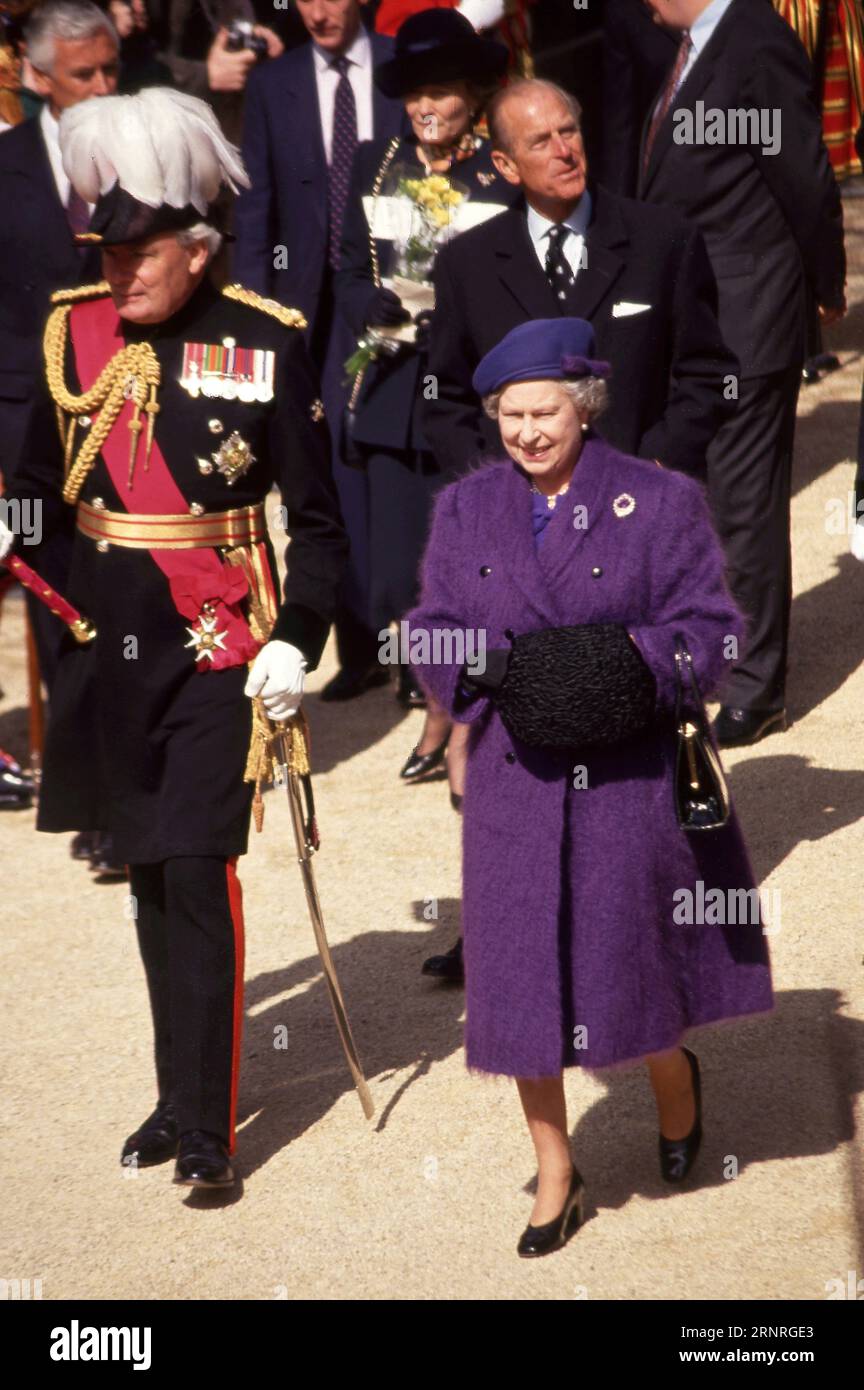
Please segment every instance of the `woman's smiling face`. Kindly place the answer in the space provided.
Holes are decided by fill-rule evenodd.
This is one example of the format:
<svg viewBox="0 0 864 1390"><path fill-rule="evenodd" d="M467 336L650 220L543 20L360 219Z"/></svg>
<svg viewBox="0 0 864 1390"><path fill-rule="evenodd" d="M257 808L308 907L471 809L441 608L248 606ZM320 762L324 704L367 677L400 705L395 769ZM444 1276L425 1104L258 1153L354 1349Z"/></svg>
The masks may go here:
<svg viewBox="0 0 864 1390"><path fill-rule="evenodd" d="M530 380L508 384L501 394L498 409L498 419L503 444L510 455L539 486L566 482L578 458L581 446L583 416L561 383L555 380Z"/></svg>

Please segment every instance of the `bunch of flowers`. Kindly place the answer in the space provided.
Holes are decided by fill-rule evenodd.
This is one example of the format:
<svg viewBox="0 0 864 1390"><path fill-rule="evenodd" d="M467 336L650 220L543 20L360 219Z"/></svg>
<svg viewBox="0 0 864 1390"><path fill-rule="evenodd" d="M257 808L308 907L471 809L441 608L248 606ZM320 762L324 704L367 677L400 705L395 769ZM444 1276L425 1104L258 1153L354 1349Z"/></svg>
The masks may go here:
<svg viewBox="0 0 864 1390"><path fill-rule="evenodd" d="M431 272L436 246L452 223L455 210L465 200L467 193L451 183L445 175L434 174L421 178L400 177L395 193L414 204L417 215L413 217L411 234L400 250L398 273L412 280L426 280Z"/></svg>

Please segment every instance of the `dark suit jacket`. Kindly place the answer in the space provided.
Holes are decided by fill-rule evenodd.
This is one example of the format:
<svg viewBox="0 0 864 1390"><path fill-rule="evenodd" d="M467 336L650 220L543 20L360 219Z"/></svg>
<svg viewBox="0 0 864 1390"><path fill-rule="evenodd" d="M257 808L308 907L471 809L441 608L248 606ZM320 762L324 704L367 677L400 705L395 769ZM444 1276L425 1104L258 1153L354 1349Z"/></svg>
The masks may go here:
<svg viewBox="0 0 864 1390"><path fill-rule="evenodd" d="M81 251L74 245L65 211L59 198L38 119L31 119L0 135L0 367L0 468L9 476L13 470L23 441L23 428L35 378L41 371L41 340L52 291L101 277L98 253Z"/></svg>
<svg viewBox="0 0 864 1390"><path fill-rule="evenodd" d="M586 239L586 265L577 272L573 301L567 312L591 321L595 331L598 357L612 362L611 404L598 423L600 433L619 449L701 477L704 471L706 446L734 405L724 399L723 378L738 367L722 340L715 317L716 289L701 235L675 214L628 200L592 185L593 212ZM440 467L454 473L463 470L480 450L499 447L496 426L485 418L470 381L479 359L516 326L532 319L557 317L559 307L528 235L524 204L457 238L439 254L436 267L436 308L432 327L429 372L437 378L438 399L427 403L426 431ZM651 307L629 316L613 316L613 305L623 302Z"/></svg>
<svg viewBox="0 0 864 1390"><path fill-rule="evenodd" d="M394 357L380 356L366 371L356 404L353 437L357 444L391 450L428 450L423 424L423 379L428 370L426 354L406 346ZM340 268L336 278L337 305L356 342L366 329L368 304L375 292L370 251L369 226L361 199L371 192L390 141L361 142L355 157L343 228ZM459 162L452 170L453 182L468 189L470 201L507 205L514 201L514 189L494 170L488 140L469 158ZM416 154L416 141L413 136L401 141L388 168L395 172L400 166L421 178L423 173ZM375 239L381 277L392 275L396 260L393 241Z"/></svg>
<svg viewBox="0 0 864 1390"><path fill-rule="evenodd" d="M739 358L743 377L760 376L801 364L806 348L808 293L826 307L842 304L845 269L841 199L823 142L820 114L812 99L812 72L803 47L789 25L767 4L733 0L680 91L655 140L648 168L640 182L640 197L669 206L690 217L702 231L718 283L720 324L724 337ZM780 148L777 154L762 154L762 145L675 143L675 111L696 111L696 102L724 111L741 108L780 112Z"/></svg>
<svg viewBox="0 0 864 1390"><path fill-rule="evenodd" d="M628 197L636 196L638 182L639 154L644 121L673 65L680 39L675 32L655 23L643 0L605 0L602 66L603 89L602 106L602 159L598 176L604 187Z"/></svg>
<svg viewBox="0 0 864 1390"><path fill-rule="evenodd" d="M253 186L236 201L233 277L250 288L301 310L309 322L309 339L316 337L316 318L327 267L328 199L327 170L311 42L305 44L254 70L246 87L243 156ZM376 138L397 135L405 121L403 102L386 98L373 87L373 119ZM370 34L376 65L391 55L393 40ZM285 246L285 269L274 269L275 247Z"/></svg>

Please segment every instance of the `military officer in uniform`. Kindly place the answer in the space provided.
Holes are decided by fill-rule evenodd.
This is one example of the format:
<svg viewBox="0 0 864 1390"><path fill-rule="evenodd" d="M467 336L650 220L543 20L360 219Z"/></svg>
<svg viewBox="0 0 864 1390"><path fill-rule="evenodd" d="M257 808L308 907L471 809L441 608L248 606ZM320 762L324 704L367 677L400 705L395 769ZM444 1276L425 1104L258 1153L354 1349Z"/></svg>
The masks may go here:
<svg viewBox="0 0 864 1390"><path fill-rule="evenodd" d="M77 527L68 597L96 627L95 639L80 646L71 637L61 659L46 749L38 827L49 832L86 828L111 831L120 858L127 863L154 1024L158 1106L126 1142L122 1161L144 1165L176 1157L175 1182L219 1188L232 1182L243 984L243 919L236 861L246 850L253 790L269 724L297 711L305 673L320 661L347 555L347 544L331 475L328 429L301 333L302 315L232 284L219 292L206 269L222 238L206 218L223 182L235 189L247 181L241 161L203 100L156 87L138 95L84 102L63 115L60 134L65 166L78 193L95 206L87 239L101 248L104 283L57 294L45 333L45 381L34 405L26 456L14 492L41 501L46 531L73 505ZM280 601L263 502L274 483L280 488L290 545L284 599ZM17 541L4 527L0 555Z"/></svg>

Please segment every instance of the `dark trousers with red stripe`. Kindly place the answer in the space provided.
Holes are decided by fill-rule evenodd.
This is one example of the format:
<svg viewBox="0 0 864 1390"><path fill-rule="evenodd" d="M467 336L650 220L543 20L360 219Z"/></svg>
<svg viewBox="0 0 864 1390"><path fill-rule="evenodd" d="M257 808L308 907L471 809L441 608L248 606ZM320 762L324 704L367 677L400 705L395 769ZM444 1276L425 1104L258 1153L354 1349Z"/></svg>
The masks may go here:
<svg viewBox="0 0 864 1390"><path fill-rule="evenodd" d="M242 1019L244 944L241 892L234 859L207 857L172 858L157 864L130 865L130 885L135 907L139 946L146 974L154 1026L155 1056L159 1099L174 1102L179 1132L197 1129L216 1134L234 1153L237 1089Z"/></svg>

